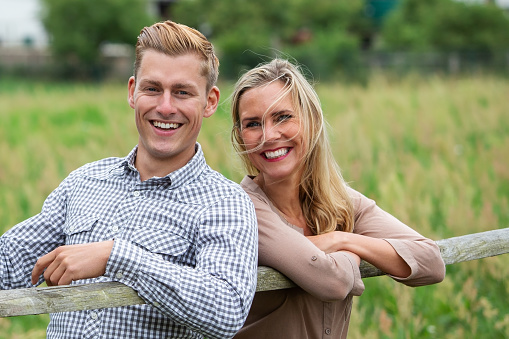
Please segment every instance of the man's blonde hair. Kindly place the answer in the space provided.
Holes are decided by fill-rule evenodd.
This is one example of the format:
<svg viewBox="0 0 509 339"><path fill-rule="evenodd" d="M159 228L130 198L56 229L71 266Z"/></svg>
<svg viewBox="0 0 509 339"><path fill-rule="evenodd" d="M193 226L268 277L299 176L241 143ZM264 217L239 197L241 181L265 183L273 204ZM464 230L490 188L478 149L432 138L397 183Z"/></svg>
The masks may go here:
<svg viewBox="0 0 509 339"><path fill-rule="evenodd" d="M137 41L135 53L134 76L136 78L139 69L145 52L148 50L154 50L170 56L178 56L190 53L194 53L203 59L201 74L207 78L207 92L216 84L219 72L219 60L215 54L213 46L202 33L185 25L180 24L167 20L169 21L159 22L142 29Z"/></svg>

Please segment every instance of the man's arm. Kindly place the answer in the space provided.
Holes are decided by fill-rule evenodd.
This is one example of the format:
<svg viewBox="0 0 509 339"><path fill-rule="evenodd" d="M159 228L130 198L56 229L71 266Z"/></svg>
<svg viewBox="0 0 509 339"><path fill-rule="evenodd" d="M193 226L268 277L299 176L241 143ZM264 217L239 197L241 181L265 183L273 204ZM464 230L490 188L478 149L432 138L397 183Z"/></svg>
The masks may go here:
<svg viewBox="0 0 509 339"><path fill-rule="evenodd" d="M257 235L256 218L252 204L247 195L239 192L220 201L201 212L200 223L197 234L193 244L188 244L187 240L171 234L165 234L172 247L170 255L180 255L188 252L189 246L193 249L195 258L194 266L167 261L161 252L169 253L163 245L157 242L149 229L142 237L155 240L144 244L130 239L116 239L106 268L105 275L135 289L144 300L173 320L210 338L228 338L233 336L243 324L249 310L256 287L257 261Z"/></svg>
<svg viewBox="0 0 509 339"><path fill-rule="evenodd" d="M16 225L6 232L0 239L0 289L26 288L32 286L31 277L32 270L37 259L65 243L65 237L62 231L66 216L66 207L67 185L65 180L47 198L40 213Z"/></svg>

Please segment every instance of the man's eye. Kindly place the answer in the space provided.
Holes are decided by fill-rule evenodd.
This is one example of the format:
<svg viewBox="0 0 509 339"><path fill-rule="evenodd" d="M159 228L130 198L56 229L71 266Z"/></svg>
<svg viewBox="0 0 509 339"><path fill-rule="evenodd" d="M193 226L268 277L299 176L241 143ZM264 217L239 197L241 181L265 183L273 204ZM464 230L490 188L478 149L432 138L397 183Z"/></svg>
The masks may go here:
<svg viewBox="0 0 509 339"><path fill-rule="evenodd" d="M189 94L189 92L182 90L180 90L176 92L179 96L180 95L184 96Z"/></svg>

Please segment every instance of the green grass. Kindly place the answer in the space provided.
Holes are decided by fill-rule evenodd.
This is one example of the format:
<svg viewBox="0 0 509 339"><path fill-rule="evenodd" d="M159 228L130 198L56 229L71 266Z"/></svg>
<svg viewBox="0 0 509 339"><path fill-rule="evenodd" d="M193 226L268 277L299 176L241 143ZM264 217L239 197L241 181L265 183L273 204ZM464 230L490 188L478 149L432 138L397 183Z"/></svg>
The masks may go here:
<svg viewBox="0 0 509 339"><path fill-rule="evenodd" d="M351 186L377 201L380 206L433 240L509 226L509 128L508 107L509 79L482 76L459 78L423 77L406 77L398 80L375 75L365 87L326 83L316 85L330 126L330 136L334 151L346 179ZM87 162L110 156L123 156L138 142L133 113L127 103L127 84L86 85L82 84L53 84L0 80L0 200L0 233L39 211L45 198L69 172ZM448 266L445 282L437 285L415 288L406 287L386 277L365 279L366 292L355 300L350 329L350 338L509 338L509 285L505 281L509 275L506 255ZM221 84L223 102L214 116L206 120L199 138L209 164L238 183L243 175L238 160L230 145L229 134L231 128L228 97L232 84ZM48 315L0 318L0 338L43 338Z"/></svg>

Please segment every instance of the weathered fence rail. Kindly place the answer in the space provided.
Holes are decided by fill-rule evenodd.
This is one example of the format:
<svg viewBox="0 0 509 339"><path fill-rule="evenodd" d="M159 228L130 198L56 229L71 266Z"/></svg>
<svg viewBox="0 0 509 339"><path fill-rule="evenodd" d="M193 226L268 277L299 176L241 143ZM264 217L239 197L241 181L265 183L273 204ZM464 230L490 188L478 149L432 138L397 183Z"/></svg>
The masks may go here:
<svg viewBox="0 0 509 339"><path fill-rule="evenodd" d="M83 310L125 306L145 303L132 288L116 282L106 282L93 284L7 290L0 291L0 317L4 317ZM440 240L436 242L440 248L442 257L446 265L484 258L509 253L509 228L501 229L472 234ZM258 270L258 280L257 291L264 291L288 288L295 285L280 273L268 267L260 266ZM385 275L381 271L366 262L361 262L361 276L364 278Z"/></svg>

